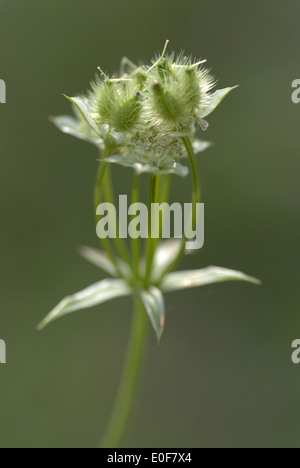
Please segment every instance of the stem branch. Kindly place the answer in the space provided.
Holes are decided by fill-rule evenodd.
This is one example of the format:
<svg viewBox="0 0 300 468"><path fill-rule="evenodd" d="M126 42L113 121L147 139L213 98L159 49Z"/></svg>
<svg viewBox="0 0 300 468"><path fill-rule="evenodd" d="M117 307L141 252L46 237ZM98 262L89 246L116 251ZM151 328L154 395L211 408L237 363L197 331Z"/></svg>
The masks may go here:
<svg viewBox="0 0 300 468"><path fill-rule="evenodd" d="M193 183L193 197L192 202L193 206L192 213L192 220L191 224L193 230L195 226L197 221L197 215L198 213L197 206L201 201L200 179L196 157L193 148L190 138L187 136L182 138L184 144L186 148L188 155L192 171ZM185 236L182 245L182 247L176 259L172 263L164 274L166 274L174 270L184 255L187 240Z"/></svg>
<svg viewBox="0 0 300 468"><path fill-rule="evenodd" d="M183 137L183 142L185 145L189 158L191 166L193 179L193 203L192 226L193 230L195 226L197 221L197 204L199 204L201 200L200 180L197 163L193 148L191 141L189 137Z"/></svg>
<svg viewBox="0 0 300 468"><path fill-rule="evenodd" d="M134 269L137 279L140 279L140 270L139 272L140 264L140 259L141 255L140 246L140 240L138 237L132 239L132 248L134 259ZM134 175L133 187L132 196L132 204L138 203L139 201L139 194L140 176L136 174L137 175Z"/></svg>
<svg viewBox="0 0 300 468"><path fill-rule="evenodd" d="M130 257L128 251L128 250L123 238L119 237L119 229L120 227L118 221L118 217L116 220L116 234L115 243L119 253L122 259L130 265L131 263ZM108 165L106 172L107 172L105 177L104 184L105 195L107 202L111 203L115 206L114 194L113 192L112 183L111 170L109 166Z"/></svg>
<svg viewBox="0 0 300 468"><path fill-rule="evenodd" d="M94 204L95 214L97 211L97 207L101 204L102 198L103 185L105 185L107 167L107 163L101 161L98 170L96 183L94 197ZM120 277L124 277L122 272L117 261L113 250L111 246L108 238L102 237L100 240L104 248ZM96 214L96 223L98 220Z"/></svg>
<svg viewBox="0 0 300 468"><path fill-rule="evenodd" d="M151 273L152 265L154 250L154 240L152 237L152 204L154 204L156 199L156 186L157 178L155 175L151 175L150 178L149 194L148 213L148 237L146 261L146 275L145 279L146 281L146 285L148 285Z"/></svg>

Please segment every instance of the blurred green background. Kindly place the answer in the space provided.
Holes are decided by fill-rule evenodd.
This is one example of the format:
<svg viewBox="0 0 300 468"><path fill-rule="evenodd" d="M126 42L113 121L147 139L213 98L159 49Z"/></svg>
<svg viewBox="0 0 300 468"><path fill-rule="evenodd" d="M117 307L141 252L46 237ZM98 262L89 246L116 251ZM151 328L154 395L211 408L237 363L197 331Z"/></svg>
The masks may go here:
<svg viewBox="0 0 300 468"><path fill-rule="evenodd" d="M106 1L86 0L0 0L0 77L7 83L7 105L0 105L0 337L6 341L8 364L0 366L0 447L93 447L98 444L107 422L119 379L130 326L131 300L121 300L62 319L38 334L34 327L60 299L102 278L100 271L80 258L75 250L82 244L97 246L92 200L97 154L93 146L59 133L47 120L48 116L68 113L70 108L62 95L85 91L98 66L111 73L118 70L120 58L127 54L133 61L148 60L170 39L172 48L206 58L221 87L237 84L241 85L209 119L210 127L204 137L214 142L214 147L201 155L200 163L204 201L206 205L206 244L199 254L185 260L182 267L195 268L212 264L241 270L263 279L263 287L232 283L178 293L167 297L167 326L160 348L151 332L140 398L125 444L129 447L300 447L300 368L291 363L291 342L300 337L299 282L299 247L300 107L291 102L291 82L299 77L299 1L252 1L151 0ZM132 176L129 168L116 171L119 193L126 193ZM190 180L183 181L174 178L173 198L183 200L190 189Z"/></svg>

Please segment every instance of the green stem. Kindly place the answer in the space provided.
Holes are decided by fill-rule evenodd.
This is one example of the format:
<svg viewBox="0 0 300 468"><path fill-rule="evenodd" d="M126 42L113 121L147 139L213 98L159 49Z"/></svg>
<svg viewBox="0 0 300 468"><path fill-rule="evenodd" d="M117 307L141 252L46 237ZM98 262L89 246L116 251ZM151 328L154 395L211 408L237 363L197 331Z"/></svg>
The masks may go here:
<svg viewBox="0 0 300 468"><path fill-rule="evenodd" d="M133 318L131 336L122 377L116 400L106 433L102 442L101 448L120 448L130 417L136 397L139 380L144 357L147 340L148 318L140 298L136 298L136 307Z"/></svg>
<svg viewBox="0 0 300 468"><path fill-rule="evenodd" d="M155 203L156 195L156 187L157 177L151 174L150 179L149 193L148 214L148 241L147 245L146 266L146 274L145 279L146 285L148 285L151 273L153 257L154 249L154 240L152 237L152 204Z"/></svg>
<svg viewBox="0 0 300 468"><path fill-rule="evenodd" d="M170 188L171 182L171 176L169 175L165 175L167 176L160 176L161 181L160 179L162 190L161 199L161 203L168 203L169 197ZM159 227L159 241L161 238L162 240L164 219L162 219L162 222ZM160 193L160 189L159 192L157 193Z"/></svg>
<svg viewBox="0 0 300 468"><path fill-rule="evenodd" d="M191 141L189 137L183 137L183 142L186 148L189 158L191 166L193 179L193 184L194 188L193 193L193 204L192 225L193 230L197 221L197 206L201 201L200 180L197 162L196 158Z"/></svg>
<svg viewBox="0 0 300 468"><path fill-rule="evenodd" d="M192 214L192 220L191 224L193 230L195 226L197 221L197 212L198 214L197 206L201 201L200 177L199 175L198 166L196 158L191 141L189 137L183 137L182 139L187 151L191 167L193 180L193 197L192 201L193 205ZM187 238L185 237L183 242L182 247L176 259L172 263L164 274L166 274L174 270L183 257L185 250ZM161 277L159 281L161 281Z"/></svg>
<svg viewBox="0 0 300 468"><path fill-rule="evenodd" d="M118 218L116 221L116 236L115 243L120 256L126 262L127 262L130 266L131 262L127 247L124 241L124 239L119 237L119 227ZM109 166L107 168L104 187L106 199L107 202L111 203L115 206L114 194L113 192L112 183L111 170Z"/></svg>
<svg viewBox="0 0 300 468"><path fill-rule="evenodd" d="M95 214L98 206L102 203L102 197L103 185L105 185L106 177L106 172L108 167L107 163L101 162L99 165L96 182L94 196ZM124 276L119 266L109 240L108 238L100 238L101 242L104 248L120 277L124 277ZM97 214L96 216L96 222L98 222Z"/></svg>
<svg viewBox="0 0 300 468"><path fill-rule="evenodd" d="M140 242L139 238L134 239L133 237L132 242L132 249L134 257L134 270L136 274L137 279L140 279L140 270L139 272L140 264L140 259L141 255L140 248ZM132 196L132 204L138 203L139 201L139 194L140 176L138 175L134 175L133 187Z"/></svg>

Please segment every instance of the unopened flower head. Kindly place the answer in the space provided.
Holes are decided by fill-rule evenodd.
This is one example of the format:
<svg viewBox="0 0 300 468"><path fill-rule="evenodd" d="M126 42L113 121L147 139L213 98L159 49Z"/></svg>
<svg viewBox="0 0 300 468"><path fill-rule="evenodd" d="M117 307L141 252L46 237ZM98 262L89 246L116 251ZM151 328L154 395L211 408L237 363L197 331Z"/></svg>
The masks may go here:
<svg viewBox="0 0 300 468"><path fill-rule="evenodd" d="M205 61L196 61L182 53L177 57L173 54L166 54L167 42L163 53L151 62L151 66L136 66L126 58L122 60L120 75L110 78L101 71L91 86L91 90L84 97L69 98L75 105L80 113L75 120L67 117L60 117L54 120L57 126L63 131L96 144L102 150L102 158L110 162L132 167L140 172L171 173L186 175L188 170L177 162L185 155L185 148L182 139L182 135L189 135L197 148L205 149L208 145L196 139L194 134L198 125L203 130L208 128L204 118L211 113L233 88L226 88L212 93L211 91L215 83L209 72L203 65Z"/></svg>
<svg viewBox="0 0 300 468"><path fill-rule="evenodd" d="M147 93L145 93L145 106L150 121L154 125L163 126L170 131L178 131L185 129L192 128L201 116L201 111L205 106L209 97L209 92L213 86L214 82L208 71L202 67L202 61L193 63L192 58L185 58L182 53L176 60L174 54L161 58L154 67L150 70L147 82Z"/></svg>
<svg viewBox="0 0 300 468"><path fill-rule="evenodd" d="M103 80L99 77L92 85L92 93L90 94L91 114L97 125L108 124L114 131L128 133L134 133L142 123L141 118L142 107L141 102L141 95L138 88L132 80L110 80L108 77Z"/></svg>

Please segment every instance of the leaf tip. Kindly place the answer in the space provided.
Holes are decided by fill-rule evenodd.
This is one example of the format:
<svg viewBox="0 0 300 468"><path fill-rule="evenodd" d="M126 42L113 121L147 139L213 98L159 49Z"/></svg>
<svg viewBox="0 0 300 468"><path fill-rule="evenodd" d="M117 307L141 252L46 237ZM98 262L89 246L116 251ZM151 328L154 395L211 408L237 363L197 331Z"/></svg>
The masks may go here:
<svg viewBox="0 0 300 468"><path fill-rule="evenodd" d="M39 331L37 332L42 331L45 327L47 325L42 322L40 323L36 326L36 331Z"/></svg>
<svg viewBox="0 0 300 468"><path fill-rule="evenodd" d="M257 286L262 286L263 284L264 283L260 280L256 278L249 276L246 275L244 278L245 281L253 284Z"/></svg>
<svg viewBox="0 0 300 468"><path fill-rule="evenodd" d="M263 286L263 281L262 281L258 279L254 279L254 284L258 285L259 286Z"/></svg>
<svg viewBox="0 0 300 468"><path fill-rule="evenodd" d="M41 331L42 331L52 322L53 318L49 316L51 314L49 314L36 326L36 330L40 332Z"/></svg>
<svg viewBox="0 0 300 468"><path fill-rule="evenodd" d="M69 96L65 94L63 94L63 98L64 97L68 100L73 103L72 97Z"/></svg>
<svg viewBox="0 0 300 468"><path fill-rule="evenodd" d="M79 245L76 250L77 250L77 253L81 256L83 257L86 252L88 248L87 247L83 245Z"/></svg>

